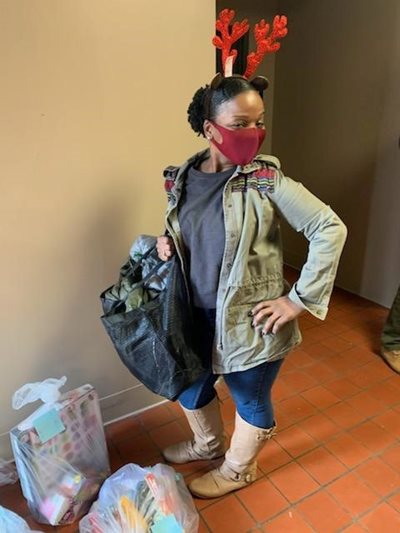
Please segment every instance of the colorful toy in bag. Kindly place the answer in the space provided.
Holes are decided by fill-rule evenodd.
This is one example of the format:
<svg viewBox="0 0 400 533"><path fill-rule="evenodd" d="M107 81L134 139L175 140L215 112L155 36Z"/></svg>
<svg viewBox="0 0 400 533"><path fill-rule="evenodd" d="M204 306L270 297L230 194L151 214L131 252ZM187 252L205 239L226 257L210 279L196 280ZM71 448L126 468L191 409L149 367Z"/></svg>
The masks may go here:
<svg viewBox="0 0 400 533"><path fill-rule="evenodd" d="M31 530L25 520L24 520L19 516L15 513L1 506L0 507L0 533L42 533L39 531L35 531Z"/></svg>
<svg viewBox="0 0 400 533"><path fill-rule="evenodd" d="M67 393L62 393L58 390L66 383L66 377L59 379L48 379L41 383L26 384L13 395L13 407L17 409L41 398L44 404L9 433L23 493L33 516L39 522L52 525L62 525L71 523L87 513L103 482L110 473L109 461L97 393L91 385L85 385Z"/></svg>
<svg viewBox="0 0 400 533"><path fill-rule="evenodd" d="M80 533L198 533L199 517L191 496L185 484L181 475L176 473L171 467L163 464L145 468L132 464L127 464L106 480L100 491L98 500L93 505L90 513L81 520L79 526Z"/></svg>

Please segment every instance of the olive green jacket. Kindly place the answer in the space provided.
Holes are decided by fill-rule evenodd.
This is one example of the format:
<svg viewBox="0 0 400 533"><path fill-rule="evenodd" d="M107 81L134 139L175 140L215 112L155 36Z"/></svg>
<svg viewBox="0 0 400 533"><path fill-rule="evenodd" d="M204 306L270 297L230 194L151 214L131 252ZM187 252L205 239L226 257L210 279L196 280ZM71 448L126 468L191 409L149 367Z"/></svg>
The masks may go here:
<svg viewBox="0 0 400 533"><path fill-rule="evenodd" d="M259 155L249 164L243 167L238 166L224 187L223 198L223 207L226 238L217 296L216 313L216 329L213 354L213 371L218 374L244 370L265 362L281 358L302 341L296 320L285 324L277 334L261 336L259 328L253 328L248 312L260 301L275 299L285 294L294 302L318 318L325 319L339 260L347 234L346 227L332 209L313 195L301 184L285 176L281 170L279 160L273 156ZM192 157L180 167L169 167L164 171L166 189L169 199L165 220L166 227L172 238L181 261L187 284L188 280L182 237L178 219L178 207L187 170L198 158L206 156L205 150ZM308 256L297 281L292 288L284 281L280 222L281 214L297 232L302 232L309 242Z"/></svg>

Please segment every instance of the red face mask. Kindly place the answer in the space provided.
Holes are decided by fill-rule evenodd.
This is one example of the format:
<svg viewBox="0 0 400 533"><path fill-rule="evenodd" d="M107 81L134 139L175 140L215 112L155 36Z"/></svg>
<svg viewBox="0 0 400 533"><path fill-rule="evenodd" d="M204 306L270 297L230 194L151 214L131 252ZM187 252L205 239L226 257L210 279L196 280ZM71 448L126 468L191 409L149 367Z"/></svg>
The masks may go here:
<svg viewBox="0 0 400 533"><path fill-rule="evenodd" d="M210 140L218 149L225 156L234 164L243 166L251 162L257 153L266 135L266 130L256 127L231 130L212 122L213 126L219 131L222 136L222 143L220 144L213 139Z"/></svg>

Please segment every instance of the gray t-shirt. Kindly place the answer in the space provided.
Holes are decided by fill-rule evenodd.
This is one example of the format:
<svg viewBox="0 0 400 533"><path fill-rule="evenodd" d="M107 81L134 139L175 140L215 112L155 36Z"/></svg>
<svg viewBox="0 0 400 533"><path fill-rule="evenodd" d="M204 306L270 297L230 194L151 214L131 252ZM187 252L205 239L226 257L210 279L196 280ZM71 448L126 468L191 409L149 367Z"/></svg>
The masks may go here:
<svg viewBox="0 0 400 533"><path fill-rule="evenodd" d="M216 173L205 173L190 166L187 176L181 200L179 204L178 218L185 246L186 257L189 268L193 299L193 303L197 307L212 309L216 307L216 302L219 277L225 245L225 230L223 214L222 198L224 186L234 171L234 167L225 171Z"/></svg>

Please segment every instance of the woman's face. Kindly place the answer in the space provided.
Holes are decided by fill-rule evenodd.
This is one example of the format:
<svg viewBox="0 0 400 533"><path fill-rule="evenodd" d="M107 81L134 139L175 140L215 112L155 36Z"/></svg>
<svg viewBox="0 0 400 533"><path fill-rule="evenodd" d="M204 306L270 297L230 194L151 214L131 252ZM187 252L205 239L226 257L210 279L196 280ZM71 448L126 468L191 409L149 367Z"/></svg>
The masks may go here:
<svg viewBox="0 0 400 533"><path fill-rule="evenodd" d="M258 92L249 90L238 95L230 100L224 102L218 107L215 122L220 125L228 129L235 130L243 128L259 128L264 129L264 106L263 101ZM218 143L222 143L222 137L219 131L213 125L211 121L206 120L204 124L204 128L207 139L213 138Z"/></svg>

